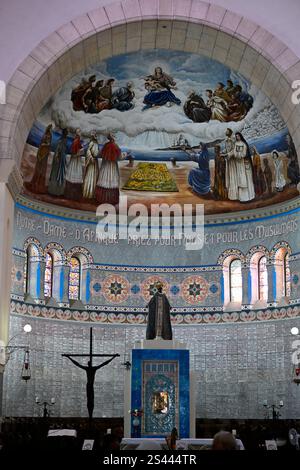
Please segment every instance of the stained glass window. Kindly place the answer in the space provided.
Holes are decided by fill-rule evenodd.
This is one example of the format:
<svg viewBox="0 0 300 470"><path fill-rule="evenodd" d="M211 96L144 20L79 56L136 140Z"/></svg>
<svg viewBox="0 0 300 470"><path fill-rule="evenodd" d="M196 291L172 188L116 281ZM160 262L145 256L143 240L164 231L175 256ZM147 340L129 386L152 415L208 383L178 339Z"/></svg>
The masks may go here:
<svg viewBox="0 0 300 470"><path fill-rule="evenodd" d="M80 272L81 268L79 259L76 257L72 257L70 261L69 285L69 299L72 300L78 300L80 297Z"/></svg>
<svg viewBox="0 0 300 470"><path fill-rule="evenodd" d="M265 256L263 256L259 259L258 264L258 299L261 300L267 301L268 295L268 275L266 261L267 261Z"/></svg>
<svg viewBox="0 0 300 470"><path fill-rule="evenodd" d="M287 252L284 258L284 296L289 297L290 295L290 273L289 260L289 256Z"/></svg>
<svg viewBox="0 0 300 470"><path fill-rule="evenodd" d="M45 270L44 289L44 296L48 298L52 296L52 292L53 272L53 258L51 254L47 253L46 254L46 263Z"/></svg>
<svg viewBox="0 0 300 470"><path fill-rule="evenodd" d="M33 283L35 276L34 271L34 267L39 261L39 253L37 248L34 244L30 244L27 249L26 254L26 262L24 266L24 292L33 294L31 287L35 286L34 285L34 281Z"/></svg>
<svg viewBox="0 0 300 470"><path fill-rule="evenodd" d="M234 259L230 264L230 273L229 271L230 279L230 302L232 302L241 303L242 299L242 280L241 265L241 261L237 259Z"/></svg>
<svg viewBox="0 0 300 470"><path fill-rule="evenodd" d="M276 271L276 299L279 300L283 297L290 297L290 273L289 260L289 256L285 248L280 248L276 254L276 265L275 263Z"/></svg>

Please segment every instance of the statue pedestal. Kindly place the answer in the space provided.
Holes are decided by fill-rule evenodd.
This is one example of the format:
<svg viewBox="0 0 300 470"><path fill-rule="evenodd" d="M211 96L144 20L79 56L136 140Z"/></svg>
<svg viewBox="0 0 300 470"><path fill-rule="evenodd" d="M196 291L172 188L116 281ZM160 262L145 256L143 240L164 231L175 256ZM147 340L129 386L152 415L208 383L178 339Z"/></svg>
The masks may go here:
<svg viewBox="0 0 300 470"><path fill-rule="evenodd" d="M164 437L171 434L172 428L176 427L180 438L195 438L195 415L194 382L193 377L190 372L189 355L186 345L175 340L154 339L156 340L144 340L136 342L132 351L131 364L131 370L126 370L124 400L124 437L139 438Z"/></svg>

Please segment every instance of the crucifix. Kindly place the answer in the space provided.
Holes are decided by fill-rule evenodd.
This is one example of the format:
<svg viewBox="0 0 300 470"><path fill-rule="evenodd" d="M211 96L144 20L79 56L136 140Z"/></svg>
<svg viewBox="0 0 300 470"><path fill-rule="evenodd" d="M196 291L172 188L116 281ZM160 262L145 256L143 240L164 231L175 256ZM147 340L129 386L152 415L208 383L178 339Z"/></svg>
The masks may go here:
<svg viewBox="0 0 300 470"><path fill-rule="evenodd" d="M116 357L121 356L118 354L93 354L93 339L92 326L90 329L90 350L89 354L62 354L63 357L66 357L73 362L74 365L86 371L87 379L86 391L87 399L87 405L89 417L90 421L92 418L94 406L94 383L95 377L97 370L103 367L108 364ZM109 357L111 358L97 366L92 366L93 357ZM89 357L88 365L86 366L82 365L72 358L75 357Z"/></svg>

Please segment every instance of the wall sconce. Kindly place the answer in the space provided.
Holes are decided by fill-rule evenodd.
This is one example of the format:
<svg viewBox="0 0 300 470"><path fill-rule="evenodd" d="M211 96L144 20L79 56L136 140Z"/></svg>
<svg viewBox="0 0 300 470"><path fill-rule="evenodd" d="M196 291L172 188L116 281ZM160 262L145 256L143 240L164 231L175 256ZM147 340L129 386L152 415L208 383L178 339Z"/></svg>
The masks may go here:
<svg viewBox="0 0 300 470"><path fill-rule="evenodd" d="M8 362L12 353L17 350L23 349L25 351L24 356L22 369L21 376L22 380L28 381L31 377L30 365L29 350L29 346L21 345L12 345L11 342L17 337L22 335L23 333L18 333L8 340L8 345L0 344L0 365L5 366ZM23 328L24 333L26 334L30 333L32 330L31 324L25 324Z"/></svg>
<svg viewBox="0 0 300 470"><path fill-rule="evenodd" d="M27 383L28 379L29 381L31 377L30 363L29 356L29 349L26 349L25 351L23 364L21 378Z"/></svg>
<svg viewBox="0 0 300 470"><path fill-rule="evenodd" d="M279 412L280 411L275 411L281 409L284 405L283 401L281 400L280 399L279 405L271 404L273 405L268 405L267 400L264 400L263 405L265 408L266 409L272 409L272 416L273 420L277 420L281 416Z"/></svg>
<svg viewBox="0 0 300 470"><path fill-rule="evenodd" d="M50 407L54 405L55 405L55 398L53 397L51 398L50 403L46 401L40 402L40 400L38 396L36 396L35 401L36 404L40 406L43 406L43 418L47 418L50 417L50 413L49 408Z"/></svg>

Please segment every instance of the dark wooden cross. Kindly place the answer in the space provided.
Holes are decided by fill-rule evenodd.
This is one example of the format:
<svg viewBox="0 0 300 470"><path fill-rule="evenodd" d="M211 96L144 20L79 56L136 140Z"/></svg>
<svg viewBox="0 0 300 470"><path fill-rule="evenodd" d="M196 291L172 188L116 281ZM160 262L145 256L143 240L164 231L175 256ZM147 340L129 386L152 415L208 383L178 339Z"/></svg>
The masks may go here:
<svg viewBox="0 0 300 470"><path fill-rule="evenodd" d="M90 420L92 419L94 406L94 383L95 377L97 370L103 367L111 362L115 357L119 357L119 354L93 354L93 339L92 326L90 329L90 350L89 354L62 354L63 357L66 357L73 362L74 365L86 371L87 379L86 391L87 399L87 406ZM111 358L97 366L93 366L92 362L94 357L109 357ZM86 366L82 365L72 358L75 357L89 357L88 365Z"/></svg>

